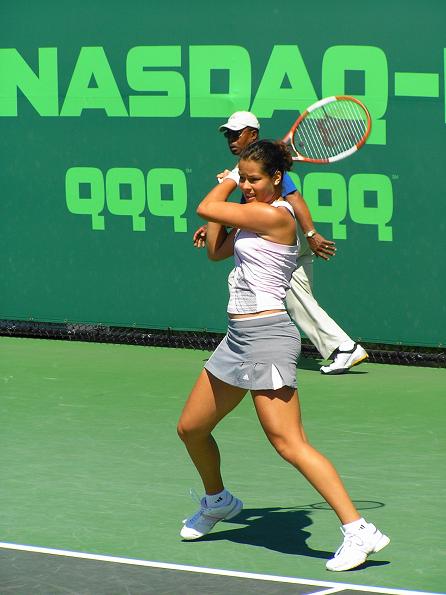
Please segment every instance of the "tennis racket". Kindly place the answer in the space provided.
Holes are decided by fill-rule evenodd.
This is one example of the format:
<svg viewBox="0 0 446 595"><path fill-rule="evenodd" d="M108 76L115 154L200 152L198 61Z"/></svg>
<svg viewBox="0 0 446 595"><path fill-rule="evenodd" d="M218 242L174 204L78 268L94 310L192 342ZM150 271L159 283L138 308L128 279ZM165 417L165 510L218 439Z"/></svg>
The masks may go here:
<svg viewBox="0 0 446 595"><path fill-rule="evenodd" d="M367 108L356 98L349 96L332 96L320 100L309 107L300 115L282 141L289 144L294 152L293 160L321 164L330 163L344 159L354 153L364 145L371 131L371 119Z"/></svg>

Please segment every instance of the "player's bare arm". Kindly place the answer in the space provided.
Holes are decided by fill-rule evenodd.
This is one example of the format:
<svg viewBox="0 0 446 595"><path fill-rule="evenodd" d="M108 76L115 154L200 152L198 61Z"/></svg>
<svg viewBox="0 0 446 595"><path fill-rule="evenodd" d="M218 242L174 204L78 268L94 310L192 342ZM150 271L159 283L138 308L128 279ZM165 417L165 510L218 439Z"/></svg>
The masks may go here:
<svg viewBox="0 0 446 595"><path fill-rule="evenodd" d="M203 225L198 228L194 233L193 238L193 243L194 247L201 248L205 247L206 243L207 231L207 226ZM221 172L216 175L218 181L220 182L231 173L231 170L227 169Z"/></svg>
<svg viewBox="0 0 446 595"><path fill-rule="evenodd" d="M295 238L295 222L284 209L277 209L265 203L254 201L247 204L239 204L226 202L232 192L237 186L233 179L226 178L222 183L212 189L197 208L197 214L210 222L218 223L226 227L239 228L254 232L271 241L283 243L284 231L286 236L286 242L291 244ZM208 242L209 240L209 226L208 228Z"/></svg>
<svg viewBox="0 0 446 595"><path fill-rule="evenodd" d="M217 261L226 259L234 255L234 245L235 235L237 230L235 229L228 231L226 227L218 223L210 222L207 227L207 237L206 244L208 257L210 260Z"/></svg>

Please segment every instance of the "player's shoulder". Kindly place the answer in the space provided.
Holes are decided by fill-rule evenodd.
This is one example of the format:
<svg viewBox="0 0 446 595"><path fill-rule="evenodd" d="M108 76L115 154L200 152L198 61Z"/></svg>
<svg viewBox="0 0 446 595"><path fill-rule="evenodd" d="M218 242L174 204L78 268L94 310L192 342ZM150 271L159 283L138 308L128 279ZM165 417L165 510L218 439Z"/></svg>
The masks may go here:
<svg viewBox="0 0 446 595"><path fill-rule="evenodd" d="M286 213L287 210L293 217L294 218L295 217L294 210L291 204L286 200L276 200L271 206L275 207L275 209L279 214L280 212L280 216L286 216L288 219L288 215Z"/></svg>

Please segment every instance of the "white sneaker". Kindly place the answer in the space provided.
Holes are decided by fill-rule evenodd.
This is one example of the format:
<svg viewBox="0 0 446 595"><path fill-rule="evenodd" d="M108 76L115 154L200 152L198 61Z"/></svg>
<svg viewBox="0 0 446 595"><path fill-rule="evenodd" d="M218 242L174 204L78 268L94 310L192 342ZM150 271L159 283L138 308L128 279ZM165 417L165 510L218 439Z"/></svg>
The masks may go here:
<svg viewBox="0 0 446 595"><path fill-rule="evenodd" d="M344 541L333 557L326 564L326 568L331 571L345 571L357 567L365 562L369 554L378 552L390 543L390 539L382 533L371 523L366 523L365 527L360 529L355 532L345 532L341 526L341 530L344 535Z"/></svg>
<svg viewBox="0 0 446 595"><path fill-rule="evenodd" d="M183 521L184 525L180 532L181 537L186 540L195 540L205 535L210 532L217 522L224 520L228 520L236 516L243 509L243 502L235 497L231 495L231 499L227 505L218 507L209 507L206 503L206 496L200 500L201 508L192 516Z"/></svg>
<svg viewBox="0 0 446 595"><path fill-rule="evenodd" d="M362 362L368 358L368 354L360 344L354 342L353 349L346 351L337 348L334 361L329 365L320 367L321 373L327 375L342 374L348 371L352 367Z"/></svg>

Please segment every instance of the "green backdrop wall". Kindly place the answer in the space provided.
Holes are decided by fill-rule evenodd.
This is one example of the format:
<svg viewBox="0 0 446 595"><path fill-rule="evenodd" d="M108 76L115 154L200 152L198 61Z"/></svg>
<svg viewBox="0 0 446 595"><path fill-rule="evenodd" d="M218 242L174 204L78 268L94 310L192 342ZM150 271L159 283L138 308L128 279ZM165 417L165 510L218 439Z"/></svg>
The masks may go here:
<svg viewBox="0 0 446 595"><path fill-rule="evenodd" d="M169 3L136 1L18 2L0 4L0 318L82 322L158 328L223 330L225 326L226 276L231 263L212 263L192 246L191 236L200 222L195 213L196 204L215 182L215 173L234 163L217 128L233 110L250 108L260 117L263 137L281 138L302 108L324 95L348 93L366 101L373 117L373 132L366 147L352 158L329 166L296 165L294 175L310 206L319 231L337 241L338 255L328 263L315 263L315 293L321 304L350 335L367 341L442 346L446 340L445 193L445 118L446 4L441 0L418 3L377 0L369 4L321 2L315 11L305 2L283 0L276 9L270 2L228 2L218 9L201 0L188 4L175 0Z"/></svg>

